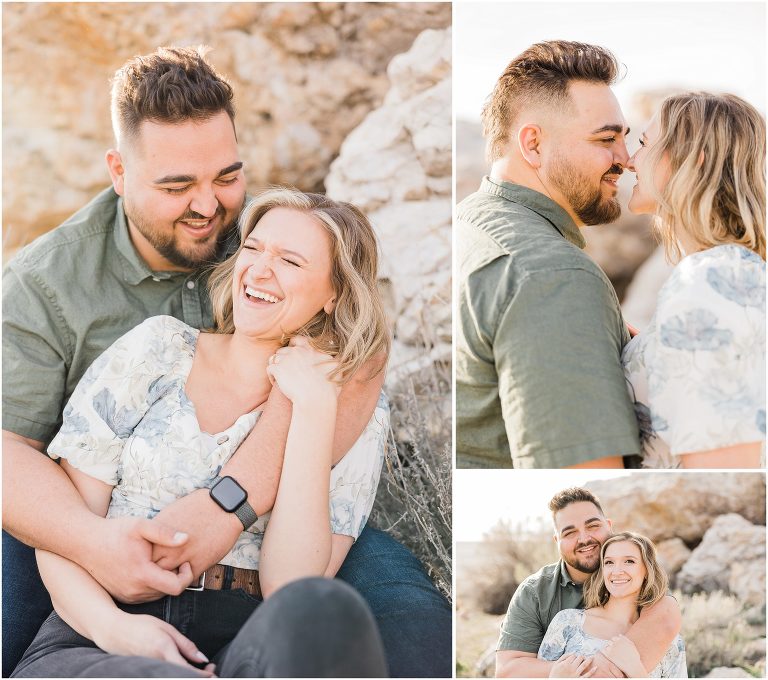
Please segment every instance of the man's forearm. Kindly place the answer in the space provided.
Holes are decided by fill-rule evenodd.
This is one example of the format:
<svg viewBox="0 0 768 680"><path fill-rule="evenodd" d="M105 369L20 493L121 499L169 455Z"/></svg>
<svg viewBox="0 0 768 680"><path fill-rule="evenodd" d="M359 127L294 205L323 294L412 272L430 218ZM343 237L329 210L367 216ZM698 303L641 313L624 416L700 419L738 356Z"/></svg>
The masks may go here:
<svg viewBox="0 0 768 680"><path fill-rule="evenodd" d="M52 552L78 562L89 549L86 540L93 532L88 528L101 520L90 511L69 478L59 466L38 449L23 441L11 433L3 431L3 528L26 544Z"/></svg>
<svg viewBox="0 0 768 680"><path fill-rule="evenodd" d="M502 678L521 678L548 677L552 667L553 662L540 659L533 655L520 656L506 659L500 657L497 651L497 656L495 677Z"/></svg>
<svg viewBox="0 0 768 680"><path fill-rule="evenodd" d="M640 616L625 635L629 639L633 642L638 651L644 668L649 671L656 667L662 659L680 630L681 622L680 609L675 599L668 595L651 607L642 611Z"/></svg>

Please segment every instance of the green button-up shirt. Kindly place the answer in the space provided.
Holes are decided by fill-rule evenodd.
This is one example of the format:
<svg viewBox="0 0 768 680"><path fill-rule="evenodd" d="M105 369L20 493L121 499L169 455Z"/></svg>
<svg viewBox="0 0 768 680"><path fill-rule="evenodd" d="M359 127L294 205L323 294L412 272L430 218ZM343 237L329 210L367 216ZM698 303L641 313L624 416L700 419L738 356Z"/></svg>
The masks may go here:
<svg viewBox="0 0 768 680"><path fill-rule="evenodd" d="M583 252L584 240L567 212L547 197L530 189L485 177L479 190L458 205L455 233L458 267L458 318L456 342L456 402L457 462L459 467L515 468L558 468L608 456L638 454L638 428L620 362L621 349L630 338L612 285L598 265Z"/></svg>
<svg viewBox="0 0 768 680"><path fill-rule="evenodd" d="M157 272L150 270L131 243L121 199L109 188L61 225L24 248L9 262L3 273L3 397L3 428L47 444L59 428L64 405L88 366L115 340L150 316L171 315L196 328L206 328L214 324L206 286L207 273Z"/></svg>
<svg viewBox="0 0 768 680"><path fill-rule="evenodd" d="M568 573L564 562L562 560L554 564L548 565L524 580L516 589L501 627L497 650L511 650L532 653L537 653L549 625L557 613L565 609L583 608L582 586L573 582Z"/></svg>

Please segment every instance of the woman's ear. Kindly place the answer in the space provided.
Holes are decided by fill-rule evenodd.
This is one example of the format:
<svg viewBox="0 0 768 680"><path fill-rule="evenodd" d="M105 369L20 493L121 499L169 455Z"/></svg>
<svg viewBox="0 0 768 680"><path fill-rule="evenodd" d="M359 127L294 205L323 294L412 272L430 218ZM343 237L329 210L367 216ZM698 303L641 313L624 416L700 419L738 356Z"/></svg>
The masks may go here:
<svg viewBox="0 0 768 680"><path fill-rule="evenodd" d="M328 300L325 304L323 308L325 312L329 315L334 311L336 302L336 298L334 297Z"/></svg>

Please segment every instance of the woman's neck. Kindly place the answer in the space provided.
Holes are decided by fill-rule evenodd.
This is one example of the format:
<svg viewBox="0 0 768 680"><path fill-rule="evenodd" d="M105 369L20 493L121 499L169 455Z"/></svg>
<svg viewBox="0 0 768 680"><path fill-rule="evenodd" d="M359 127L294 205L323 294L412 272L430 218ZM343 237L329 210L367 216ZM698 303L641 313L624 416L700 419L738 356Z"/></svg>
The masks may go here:
<svg viewBox="0 0 768 680"><path fill-rule="evenodd" d="M632 624L637 620L639 616L636 597L632 596L621 598L610 596L607 602L602 607L605 616L610 619L620 623Z"/></svg>

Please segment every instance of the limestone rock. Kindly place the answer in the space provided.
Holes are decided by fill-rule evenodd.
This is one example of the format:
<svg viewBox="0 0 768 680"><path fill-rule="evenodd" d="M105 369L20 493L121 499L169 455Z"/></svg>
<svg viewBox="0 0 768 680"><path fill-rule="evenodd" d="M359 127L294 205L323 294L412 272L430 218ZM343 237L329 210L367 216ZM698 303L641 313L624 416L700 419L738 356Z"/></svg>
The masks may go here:
<svg viewBox="0 0 768 680"><path fill-rule="evenodd" d="M451 354L451 105L450 75L451 31L427 30L420 34L409 51L394 58L387 70L391 85L380 108L372 112L347 138L326 179L327 192L334 198L352 202L366 211L379 237L382 249L381 277L385 280L390 296L389 316L394 322L395 337L388 375L389 386L419 374L431 364L449 362Z"/></svg>
<svg viewBox="0 0 768 680"><path fill-rule="evenodd" d="M646 535L656 542L677 537L690 546L696 545L718 516L725 513L738 513L754 524L761 524L765 533L765 481L762 475L751 473L731 473L717 474L698 472L675 473L645 472L607 481L590 482L586 486L597 495L612 520L615 531L632 530Z"/></svg>
<svg viewBox="0 0 768 680"><path fill-rule="evenodd" d="M715 520L678 575L678 586L685 592L710 592L721 590L733 593L745 602L755 605L765 604L765 561L766 531L764 525L754 525L739 514L731 513L722 515Z"/></svg>
<svg viewBox="0 0 768 680"><path fill-rule="evenodd" d="M705 678L749 678L754 677L740 667L718 667L711 670L707 675L703 676Z"/></svg>
<svg viewBox="0 0 768 680"><path fill-rule="evenodd" d="M691 551L680 538L672 538L664 540L657 544L657 552L660 563L670 578L679 571L691 555Z"/></svg>
<svg viewBox="0 0 768 680"><path fill-rule="evenodd" d="M234 88L240 150L251 190L272 183L283 183L307 190L323 190L323 180L344 139L372 110L380 106L390 85L386 71L394 56L406 51L426 28L442 29L451 23L450 3L208 3L14 3L3 6L3 148L3 203L4 245L11 250L52 228L109 184L103 153L114 144L110 127L108 82L115 70L133 55L151 52L161 45L211 45L210 61L229 79ZM450 42L425 70L407 59L392 65L401 97L407 98L441 81L437 74L451 65L439 56L450 49ZM420 140L426 165L403 169L403 186L397 189L404 197L429 195L427 178L444 160L440 154L430 157L440 140ZM428 45L419 42L418 60L432 54ZM445 107L450 121L450 96Z"/></svg>

